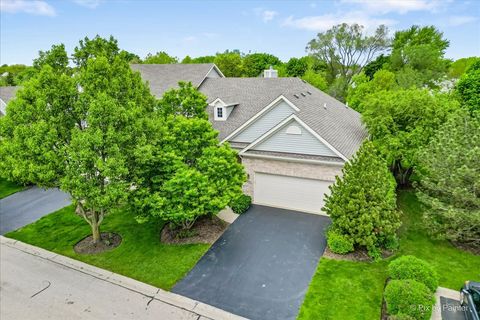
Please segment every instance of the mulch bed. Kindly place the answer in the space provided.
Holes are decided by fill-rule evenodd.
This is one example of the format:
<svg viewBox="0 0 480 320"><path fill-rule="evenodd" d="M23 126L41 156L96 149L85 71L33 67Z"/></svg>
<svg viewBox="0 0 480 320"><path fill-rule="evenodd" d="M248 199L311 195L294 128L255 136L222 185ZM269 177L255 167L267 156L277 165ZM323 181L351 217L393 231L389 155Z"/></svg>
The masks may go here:
<svg viewBox="0 0 480 320"><path fill-rule="evenodd" d="M327 246L324 252L323 256L332 259L337 260L360 261L366 261L371 262L372 258L368 256L368 254L367 250L363 248L355 250L355 251L344 255L340 254L333 253ZM394 252L386 250L382 250L382 258L387 258L393 254Z"/></svg>
<svg viewBox="0 0 480 320"><path fill-rule="evenodd" d="M101 232L101 240L96 244L93 243L93 238L91 235L79 241L74 247L74 251L79 254L96 254L104 252L109 251L117 247L121 244L122 240L121 236L118 234L110 232Z"/></svg>
<svg viewBox="0 0 480 320"><path fill-rule="evenodd" d="M215 216L211 217L204 216L198 219L193 226L188 232L191 236L181 236L183 232L179 229L172 230L168 225L165 225L161 232L161 242L169 244L193 244L202 243L213 244L223 233L227 228L229 224Z"/></svg>

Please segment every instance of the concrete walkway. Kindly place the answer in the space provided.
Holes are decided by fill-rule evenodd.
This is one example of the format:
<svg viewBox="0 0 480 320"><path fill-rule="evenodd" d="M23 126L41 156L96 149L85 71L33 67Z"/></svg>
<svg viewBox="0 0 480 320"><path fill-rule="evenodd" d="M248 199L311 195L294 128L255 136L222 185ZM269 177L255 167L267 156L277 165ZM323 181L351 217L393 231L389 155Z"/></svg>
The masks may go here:
<svg viewBox="0 0 480 320"><path fill-rule="evenodd" d="M431 320L464 320L466 319L462 308L459 302L459 291L441 287L439 287L435 293L436 304L435 305L432 313Z"/></svg>
<svg viewBox="0 0 480 320"><path fill-rule="evenodd" d="M69 205L71 203L69 195L57 189L42 189L35 186L22 191L18 192L0 200L0 234L2 235L6 233L17 229L31 223L48 214Z"/></svg>
<svg viewBox="0 0 480 320"><path fill-rule="evenodd" d="M173 320L182 319L195 320L218 319L239 320L243 318L205 304L160 289L137 281L24 243L0 236L0 320L19 319L164 319Z"/></svg>

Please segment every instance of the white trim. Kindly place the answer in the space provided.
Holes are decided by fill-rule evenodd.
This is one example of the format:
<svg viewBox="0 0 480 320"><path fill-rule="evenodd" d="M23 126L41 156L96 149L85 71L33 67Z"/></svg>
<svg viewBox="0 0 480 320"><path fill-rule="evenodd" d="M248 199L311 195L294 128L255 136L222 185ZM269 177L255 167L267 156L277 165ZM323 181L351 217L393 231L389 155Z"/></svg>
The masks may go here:
<svg viewBox="0 0 480 320"><path fill-rule="evenodd" d="M216 99L208 105L212 106L216 106L214 105L218 102L220 102L224 105L222 106L226 106L226 103L222 100L220 98L216 98Z"/></svg>
<svg viewBox="0 0 480 320"><path fill-rule="evenodd" d="M256 114L246 122L230 134L219 143L223 143L231 138L236 135L252 123L271 108L277 104L280 100L284 100L289 106L297 112L301 110L297 107L283 95L280 95L268 105Z"/></svg>
<svg viewBox="0 0 480 320"><path fill-rule="evenodd" d="M265 155L245 153L240 155L242 157L263 159L280 161L287 162L307 163L310 164L320 164L334 166L342 167L346 164L343 162L337 162L322 160L306 159L292 158L280 156Z"/></svg>
<svg viewBox="0 0 480 320"><path fill-rule="evenodd" d="M4 116L6 115L6 111L7 103L5 103L3 99L0 98L0 115L4 115Z"/></svg>
<svg viewBox="0 0 480 320"><path fill-rule="evenodd" d="M243 155L245 152L266 139L267 138L280 129L290 121L294 120L313 135L321 142L325 145L341 158L346 161L349 159L342 154L332 146L324 139L320 136L312 129L302 121L294 114L288 117L274 127L251 143L246 147L238 154Z"/></svg>
<svg viewBox="0 0 480 320"><path fill-rule="evenodd" d="M225 78L224 74L221 71L217 66L213 63L212 67L209 70L205 76L199 84L198 83L197 89L201 88L200 87L204 82L207 78L209 73L214 69L219 74L221 78Z"/></svg>
<svg viewBox="0 0 480 320"><path fill-rule="evenodd" d="M217 121L225 121L227 118L227 111L225 107L226 106L215 106L214 109L214 120ZM222 109L222 117L219 117L218 114L218 110Z"/></svg>

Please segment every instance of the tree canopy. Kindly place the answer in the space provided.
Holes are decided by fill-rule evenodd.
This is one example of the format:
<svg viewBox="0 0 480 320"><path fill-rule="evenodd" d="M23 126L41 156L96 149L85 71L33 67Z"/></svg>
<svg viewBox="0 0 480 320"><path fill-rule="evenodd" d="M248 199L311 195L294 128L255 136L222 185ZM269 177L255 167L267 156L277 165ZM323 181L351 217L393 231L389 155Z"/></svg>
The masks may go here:
<svg viewBox="0 0 480 320"><path fill-rule="evenodd" d="M478 60L469 67L465 73L460 79L456 86L456 91L459 96L463 106L473 113L476 112L480 113L480 60Z"/></svg>
<svg viewBox="0 0 480 320"><path fill-rule="evenodd" d="M175 57L168 55L169 54L163 51L160 51L153 55L152 54L148 54L145 58L142 63L145 64L173 64L178 63L178 59Z"/></svg>

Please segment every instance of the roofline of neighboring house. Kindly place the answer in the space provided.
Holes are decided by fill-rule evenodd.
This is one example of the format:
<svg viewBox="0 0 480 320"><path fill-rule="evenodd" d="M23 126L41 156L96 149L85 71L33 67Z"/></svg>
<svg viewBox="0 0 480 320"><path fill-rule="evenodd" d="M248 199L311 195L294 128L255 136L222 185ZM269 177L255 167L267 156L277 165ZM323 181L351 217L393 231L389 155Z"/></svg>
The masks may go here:
<svg viewBox="0 0 480 320"><path fill-rule="evenodd" d="M197 87L198 90L207 78L209 73L214 69L215 69L218 74L222 77L220 78L225 78L224 74L221 71L216 65L215 63L212 63L212 66Z"/></svg>
<svg viewBox="0 0 480 320"><path fill-rule="evenodd" d="M297 107L289 100L284 96L280 95L264 108L236 129L234 131L221 141L221 143L223 143L236 135L262 115L275 105L281 100L283 100L293 109L298 112L300 109Z"/></svg>
<svg viewBox="0 0 480 320"><path fill-rule="evenodd" d="M306 124L302 121L294 114L291 115L271 129L251 143L246 147L238 153L241 155L256 145L260 143L272 135L292 120L294 120L313 135L318 140L329 148L333 152L343 160L348 162L348 158L346 157L330 144L317 133Z"/></svg>
<svg viewBox="0 0 480 320"><path fill-rule="evenodd" d="M244 154L239 154L240 157L255 158L271 160L276 160L286 162L308 163L311 164L321 164L334 166L343 167L345 164L345 162L338 162L322 160L306 159L293 158L289 157L281 156L265 155L246 153L242 153Z"/></svg>

